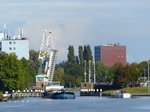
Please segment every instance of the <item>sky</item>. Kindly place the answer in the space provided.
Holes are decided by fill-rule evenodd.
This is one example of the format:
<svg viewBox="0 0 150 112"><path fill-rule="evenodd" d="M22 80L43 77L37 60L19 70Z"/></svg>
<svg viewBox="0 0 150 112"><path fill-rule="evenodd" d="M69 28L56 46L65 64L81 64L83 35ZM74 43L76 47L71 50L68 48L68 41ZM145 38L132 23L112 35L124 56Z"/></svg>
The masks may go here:
<svg viewBox="0 0 150 112"><path fill-rule="evenodd" d="M0 0L0 30L3 30L3 25L5 22L10 35L14 35L18 34L19 30L24 29L24 36L29 37L30 49L39 50L44 29L52 30L53 34L53 42L56 49L58 49L57 63L67 59L68 47L69 45L73 45L77 56L78 52L78 45L90 45L93 52L94 50L94 46L112 43L112 44L119 43L122 45L126 45L127 53L127 62L131 63L135 62L139 62L150 59L150 0Z"/></svg>

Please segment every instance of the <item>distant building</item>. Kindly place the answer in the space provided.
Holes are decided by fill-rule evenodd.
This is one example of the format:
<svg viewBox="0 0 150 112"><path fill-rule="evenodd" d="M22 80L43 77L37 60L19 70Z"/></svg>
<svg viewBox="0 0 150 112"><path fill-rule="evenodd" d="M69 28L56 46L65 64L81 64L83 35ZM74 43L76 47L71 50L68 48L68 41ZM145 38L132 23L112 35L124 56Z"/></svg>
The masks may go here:
<svg viewBox="0 0 150 112"><path fill-rule="evenodd" d="M126 46L121 45L117 44L106 44L108 45L95 46L94 53L95 51L95 62L100 61L109 66L112 66L116 63L120 63L125 65L126 63Z"/></svg>
<svg viewBox="0 0 150 112"><path fill-rule="evenodd" d="M22 36L22 32L23 33L21 30L21 34L20 32L19 36L15 37L11 37L7 34L9 33L4 32L0 32L0 51L2 51L8 53L12 53L17 54L15 55L19 58L18 59L24 58L28 60L29 58L29 40L26 38Z"/></svg>

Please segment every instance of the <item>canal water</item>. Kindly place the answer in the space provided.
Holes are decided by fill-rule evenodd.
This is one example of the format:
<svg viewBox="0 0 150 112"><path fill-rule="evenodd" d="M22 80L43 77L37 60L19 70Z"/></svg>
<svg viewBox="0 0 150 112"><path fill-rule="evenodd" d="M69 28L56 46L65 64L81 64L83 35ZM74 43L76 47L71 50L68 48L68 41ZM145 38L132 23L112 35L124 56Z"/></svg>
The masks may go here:
<svg viewBox="0 0 150 112"><path fill-rule="evenodd" d="M106 97L80 97L77 93L76 98L77 99L69 100L59 100L45 99L38 97L30 97L18 100L5 102L0 102L0 112L150 112L150 97L139 97L128 99L121 99Z"/></svg>

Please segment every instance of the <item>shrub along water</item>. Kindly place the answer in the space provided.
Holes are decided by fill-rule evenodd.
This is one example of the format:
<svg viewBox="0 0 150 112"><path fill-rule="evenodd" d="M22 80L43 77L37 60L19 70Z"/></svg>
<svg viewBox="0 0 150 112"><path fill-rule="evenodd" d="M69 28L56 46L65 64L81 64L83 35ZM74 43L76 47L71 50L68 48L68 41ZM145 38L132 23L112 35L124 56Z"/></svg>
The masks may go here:
<svg viewBox="0 0 150 112"><path fill-rule="evenodd" d="M0 93L0 102L3 101L3 95L4 94Z"/></svg>

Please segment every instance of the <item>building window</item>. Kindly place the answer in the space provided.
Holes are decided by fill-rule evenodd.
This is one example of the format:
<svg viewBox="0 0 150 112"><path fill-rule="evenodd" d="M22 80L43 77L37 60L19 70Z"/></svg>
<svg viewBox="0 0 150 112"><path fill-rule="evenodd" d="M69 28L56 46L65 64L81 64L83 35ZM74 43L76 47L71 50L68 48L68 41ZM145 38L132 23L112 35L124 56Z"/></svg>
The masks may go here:
<svg viewBox="0 0 150 112"><path fill-rule="evenodd" d="M13 43L14 44L16 44L15 40Z"/></svg>
<svg viewBox="0 0 150 112"><path fill-rule="evenodd" d="M12 44L12 42L9 42L9 44Z"/></svg>
<svg viewBox="0 0 150 112"><path fill-rule="evenodd" d="M10 48L9 46L9 50L12 50L11 46Z"/></svg>
<svg viewBox="0 0 150 112"><path fill-rule="evenodd" d="M13 49L14 50L16 50L15 46Z"/></svg>

